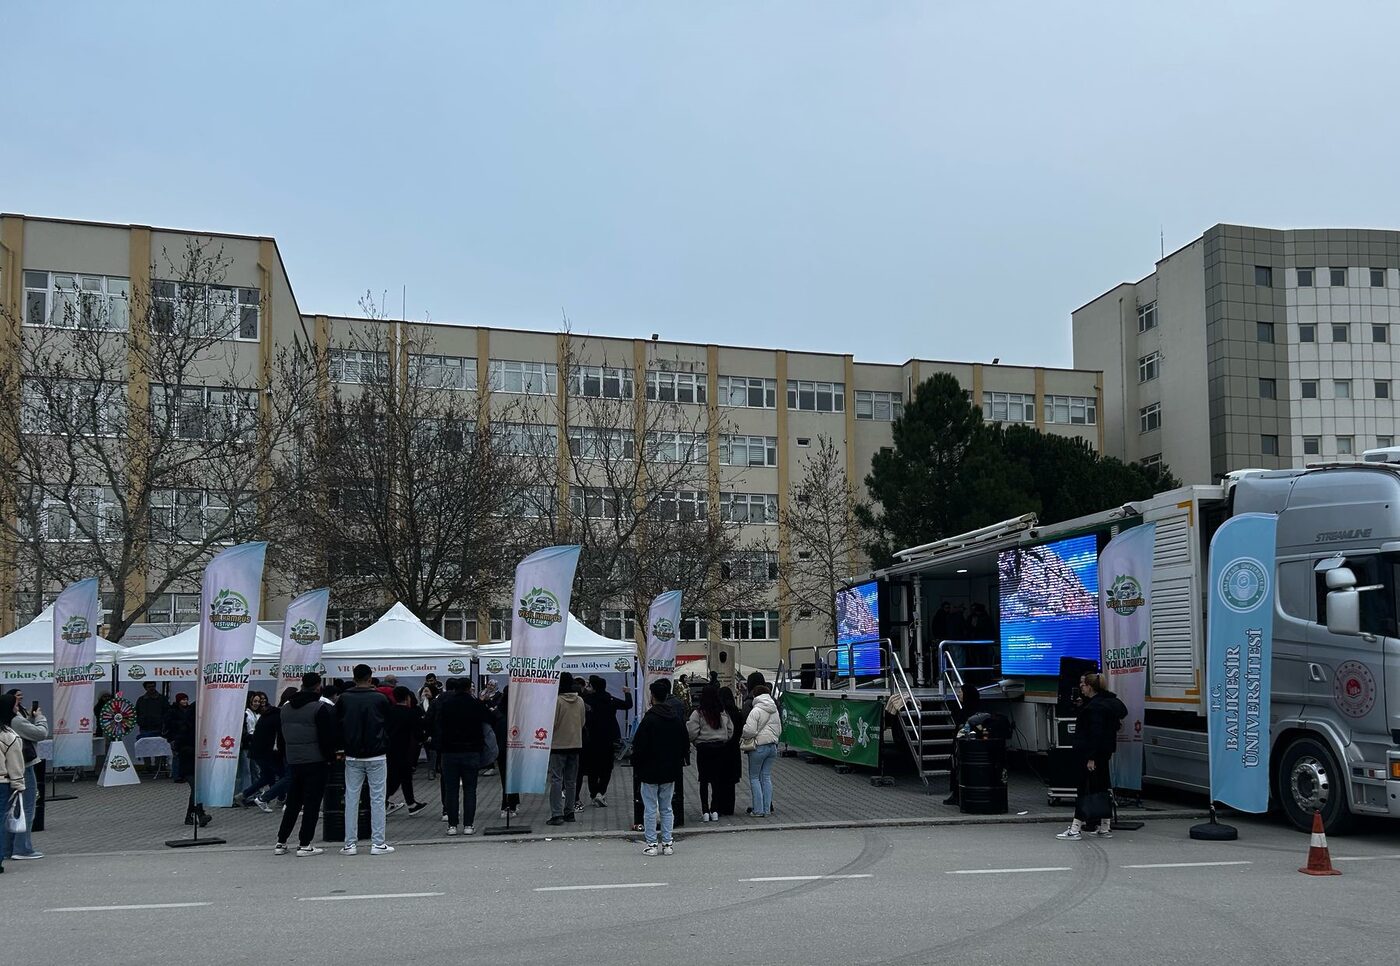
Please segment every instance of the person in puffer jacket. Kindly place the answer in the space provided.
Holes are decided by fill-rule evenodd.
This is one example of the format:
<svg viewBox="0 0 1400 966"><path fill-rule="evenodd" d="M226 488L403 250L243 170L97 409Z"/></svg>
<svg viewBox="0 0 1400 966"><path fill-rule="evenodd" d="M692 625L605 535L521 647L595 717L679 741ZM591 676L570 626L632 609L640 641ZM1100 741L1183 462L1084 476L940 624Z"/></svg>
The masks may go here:
<svg viewBox="0 0 1400 966"><path fill-rule="evenodd" d="M719 688L711 683L700 690L698 705L687 720L689 739L695 746L703 822L715 822L719 821L718 802L720 785L726 781L726 750L733 733L733 722L725 712L720 700Z"/></svg>
<svg viewBox="0 0 1400 966"><path fill-rule="evenodd" d="M771 695L771 688L765 683L751 687L752 708L745 723L741 745L748 757L748 767L753 803L749 811L756 817L765 817L772 808L772 769L778 753L778 744L781 734L781 721L777 705Z"/></svg>

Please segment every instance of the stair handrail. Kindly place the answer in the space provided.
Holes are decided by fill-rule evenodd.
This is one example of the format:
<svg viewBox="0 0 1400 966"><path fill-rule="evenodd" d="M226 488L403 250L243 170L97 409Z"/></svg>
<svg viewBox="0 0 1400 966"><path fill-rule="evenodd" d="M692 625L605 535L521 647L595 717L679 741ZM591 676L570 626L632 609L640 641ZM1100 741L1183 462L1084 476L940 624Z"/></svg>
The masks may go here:
<svg viewBox="0 0 1400 966"><path fill-rule="evenodd" d="M928 779L925 772L924 755L923 713L921 703L917 698L895 650L888 640L881 642L883 652L888 655L891 682L893 690L900 695L903 714L907 719L917 745L915 752L916 766L921 780L927 787Z"/></svg>
<svg viewBox="0 0 1400 966"><path fill-rule="evenodd" d="M948 690L952 691L954 700L960 710L963 706L962 691L965 683L961 670L958 666L951 650L951 646L976 645L991 645L998 642L988 640L942 640L937 647L940 685L946 703ZM970 667L966 670L981 670L996 671L995 667Z"/></svg>

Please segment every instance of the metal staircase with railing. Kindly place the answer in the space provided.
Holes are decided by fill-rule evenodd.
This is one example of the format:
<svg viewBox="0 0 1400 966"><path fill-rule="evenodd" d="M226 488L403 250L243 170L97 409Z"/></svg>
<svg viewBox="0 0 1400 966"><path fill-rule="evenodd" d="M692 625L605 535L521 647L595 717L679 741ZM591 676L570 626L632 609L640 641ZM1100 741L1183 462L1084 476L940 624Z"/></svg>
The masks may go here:
<svg viewBox="0 0 1400 966"><path fill-rule="evenodd" d="M892 693L898 697L900 706L897 715L902 733L921 780L927 788L930 778L950 775L952 770L953 743L956 732L956 725L947 700L942 693L931 693L926 690L916 691L911 685L897 655L891 650L889 654L889 680Z"/></svg>

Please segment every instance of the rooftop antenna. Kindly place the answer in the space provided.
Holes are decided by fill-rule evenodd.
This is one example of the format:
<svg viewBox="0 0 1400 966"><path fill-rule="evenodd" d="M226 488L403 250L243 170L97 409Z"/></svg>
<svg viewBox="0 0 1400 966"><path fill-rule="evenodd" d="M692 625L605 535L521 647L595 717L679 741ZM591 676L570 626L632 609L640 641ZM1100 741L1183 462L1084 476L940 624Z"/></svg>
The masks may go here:
<svg viewBox="0 0 1400 966"><path fill-rule="evenodd" d="M401 319L406 319L406 283L402 285L401 302Z"/></svg>
<svg viewBox="0 0 1400 966"><path fill-rule="evenodd" d="M1165 258L1164 226L1159 226L1159 234L1160 256L1161 260Z"/></svg>

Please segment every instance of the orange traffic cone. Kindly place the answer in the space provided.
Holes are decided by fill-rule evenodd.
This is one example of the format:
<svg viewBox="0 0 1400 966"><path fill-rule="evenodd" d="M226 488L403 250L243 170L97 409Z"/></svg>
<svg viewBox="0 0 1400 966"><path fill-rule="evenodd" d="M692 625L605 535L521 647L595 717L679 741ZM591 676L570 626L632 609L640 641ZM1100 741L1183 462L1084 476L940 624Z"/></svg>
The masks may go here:
<svg viewBox="0 0 1400 966"><path fill-rule="evenodd" d="M1306 867L1298 869L1301 873L1314 876L1328 876L1341 875L1340 871L1333 868L1330 859L1330 853L1326 840L1325 831L1320 811L1315 813Z"/></svg>

